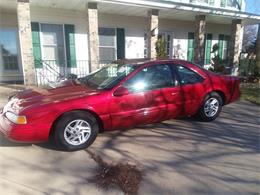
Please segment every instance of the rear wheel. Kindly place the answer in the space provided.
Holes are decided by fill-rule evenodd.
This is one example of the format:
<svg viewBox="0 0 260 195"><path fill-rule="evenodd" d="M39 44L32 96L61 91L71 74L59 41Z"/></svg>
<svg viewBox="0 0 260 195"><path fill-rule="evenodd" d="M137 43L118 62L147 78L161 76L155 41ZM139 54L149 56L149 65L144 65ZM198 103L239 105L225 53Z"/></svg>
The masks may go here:
<svg viewBox="0 0 260 195"><path fill-rule="evenodd" d="M86 148L92 144L96 138L97 134L98 134L99 128L96 118L94 116L87 112L81 111L72 111L74 112L65 113L58 121L55 126L53 135L54 137L54 141L59 148L70 151L83 149Z"/></svg>
<svg viewBox="0 0 260 195"><path fill-rule="evenodd" d="M214 92L210 93L212 94L207 95L207 96L204 101L200 109L197 114L197 118L202 121L206 121L206 122L215 120L219 115L221 111L223 103L221 96L218 93Z"/></svg>

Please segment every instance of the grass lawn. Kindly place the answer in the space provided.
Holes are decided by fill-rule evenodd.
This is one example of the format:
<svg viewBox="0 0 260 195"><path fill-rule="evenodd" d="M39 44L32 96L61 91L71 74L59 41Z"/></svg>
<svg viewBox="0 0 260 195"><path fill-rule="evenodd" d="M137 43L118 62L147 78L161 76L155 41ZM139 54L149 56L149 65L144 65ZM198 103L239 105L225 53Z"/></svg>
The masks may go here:
<svg viewBox="0 0 260 195"><path fill-rule="evenodd" d="M260 84L258 83L241 83L240 87L241 89L242 94L242 98L249 101L258 104L256 105L260 105Z"/></svg>

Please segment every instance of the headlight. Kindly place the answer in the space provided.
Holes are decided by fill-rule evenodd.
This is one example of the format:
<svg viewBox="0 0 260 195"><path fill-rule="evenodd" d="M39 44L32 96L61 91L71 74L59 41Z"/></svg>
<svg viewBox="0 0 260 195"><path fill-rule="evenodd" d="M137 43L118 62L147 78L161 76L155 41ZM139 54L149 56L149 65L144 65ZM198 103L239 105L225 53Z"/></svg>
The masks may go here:
<svg viewBox="0 0 260 195"><path fill-rule="evenodd" d="M24 116L19 116L11 112L7 111L5 114L6 118L12 122L16 124L26 124L27 122L26 117Z"/></svg>

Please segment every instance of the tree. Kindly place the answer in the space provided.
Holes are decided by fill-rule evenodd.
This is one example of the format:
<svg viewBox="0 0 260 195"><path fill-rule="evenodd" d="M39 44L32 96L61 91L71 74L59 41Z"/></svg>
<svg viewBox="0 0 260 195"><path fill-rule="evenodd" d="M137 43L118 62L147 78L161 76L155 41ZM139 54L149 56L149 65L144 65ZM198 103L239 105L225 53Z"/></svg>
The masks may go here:
<svg viewBox="0 0 260 195"><path fill-rule="evenodd" d="M256 40L257 30L257 26L255 25L247 25L249 26L245 26L244 30L243 43L243 52L251 53L255 53Z"/></svg>

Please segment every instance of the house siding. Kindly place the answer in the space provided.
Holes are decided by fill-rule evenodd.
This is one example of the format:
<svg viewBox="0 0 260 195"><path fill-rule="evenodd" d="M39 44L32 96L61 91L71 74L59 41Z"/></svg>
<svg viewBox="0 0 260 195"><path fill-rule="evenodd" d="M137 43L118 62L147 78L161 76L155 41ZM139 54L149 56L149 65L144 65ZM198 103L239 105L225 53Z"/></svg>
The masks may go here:
<svg viewBox="0 0 260 195"><path fill-rule="evenodd" d="M88 63L80 63L83 61L89 61L88 44L87 19L87 13L85 12L56 9L35 8L31 8L31 20L34 22L44 23L51 24L71 24L75 26L75 47L76 59L78 63L76 67L71 67L70 69L70 73L78 74L76 73L78 73L77 69L80 69L85 72L89 72L89 68Z"/></svg>
<svg viewBox="0 0 260 195"><path fill-rule="evenodd" d="M31 7L31 21L34 22L54 24L71 24L75 26L75 43L76 61L89 61L88 40L88 33L87 26L88 24L87 11L76 11L48 8ZM125 58L142 58L146 57L144 53L145 45L144 36L148 29L147 17L127 16L111 14L99 13L98 19L99 27L123 28L125 32ZM172 33L172 57L175 57L187 60L188 40L188 32L195 32L195 25L194 21L184 21L159 18L159 31ZM216 24L208 23L206 18L206 27L205 32L213 34L212 41L212 47L218 43L219 34L230 35L231 32L230 25L222 24ZM17 28L17 18L16 13L6 13L0 12L0 18L8 18L8 20L0 19L0 27L10 27ZM89 68L88 64L77 64L77 67L71 67L71 73L77 74L76 68L77 69L83 68L85 72L89 72ZM12 75L18 75L22 78L22 70L21 63L19 63L19 71L16 73L12 72L8 75L13 79ZM0 65L0 71L3 72L3 71ZM212 53L210 57L214 57ZM3 78L0 74L0 79Z"/></svg>

